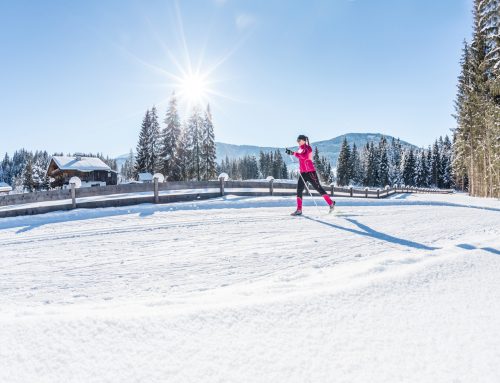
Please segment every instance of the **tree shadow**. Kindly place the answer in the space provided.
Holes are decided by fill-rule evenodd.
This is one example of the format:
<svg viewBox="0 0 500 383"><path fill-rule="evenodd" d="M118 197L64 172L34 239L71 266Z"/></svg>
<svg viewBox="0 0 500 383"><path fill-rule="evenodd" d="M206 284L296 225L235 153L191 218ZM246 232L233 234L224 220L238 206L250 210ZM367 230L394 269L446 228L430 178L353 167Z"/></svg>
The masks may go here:
<svg viewBox="0 0 500 383"><path fill-rule="evenodd" d="M500 255L500 250L490 247L479 247L469 244L462 243L462 244L455 245L458 247L467 250L475 250L477 249L486 251L496 255Z"/></svg>
<svg viewBox="0 0 500 383"><path fill-rule="evenodd" d="M303 216L307 219L336 229L337 229L360 235L374 238L388 242L393 243L404 246L421 250L435 250L440 248L428 246L417 242L407 240L386 234L375 230L371 228L366 225L362 224L356 220L351 218L343 218L347 221L357 226L360 230L355 229L342 226L310 217Z"/></svg>

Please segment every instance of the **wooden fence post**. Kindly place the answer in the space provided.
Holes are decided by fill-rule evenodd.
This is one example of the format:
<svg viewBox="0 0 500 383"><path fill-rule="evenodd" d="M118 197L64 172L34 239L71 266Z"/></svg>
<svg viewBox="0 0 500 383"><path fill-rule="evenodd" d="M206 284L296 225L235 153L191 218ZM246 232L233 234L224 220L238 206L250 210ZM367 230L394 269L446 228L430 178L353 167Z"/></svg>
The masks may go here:
<svg viewBox="0 0 500 383"><path fill-rule="evenodd" d="M76 207L76 187L75 183L71 183L71 193L72 205L72 209L75 209Z"/></svg>
<svg viewBox="0 0 500 383"><path fill-rule="evenodd" d="M220 177L219 179L220 183L220 195L223 196L224 196L224 185L225 181L224 177Z"/></svg>
<svg viewBox="0 0 500 383"><path fill-rule="evenodd" d="M269 191L271 196L273 195L274 187L273 188L274 179L275 178L269 180L270 184L269 187Z"/></svg>
<svg viewBox="0 0 500 383"><path fill-rule="evenodd" d="M365 188L365 198L368 198L368 188Z"/></svg>
<svg viewBox="0 0 500 383"><path fill-rule="evenodd" d="M333 198L334 194L334 186L332 183L331 188L331 195Z"/></svg>
<svg viewBox="0 0 500 383"><path fill-rule="evenodd" d="M348 189L350 189L350 197L353 197L353 187L352 186Z"/></svg>
<svg viewBox="0 0 500 383"><path fill-rule="evenodd" d="M159 203L159 190L158 179L156 176L154 179L154 203L157 204Z"/></svg>
<svg viewBox="0 0 500 383"><path fill-rule="evenodd" d="M377 189L377 198L380 198L380 189Z"/></svg>

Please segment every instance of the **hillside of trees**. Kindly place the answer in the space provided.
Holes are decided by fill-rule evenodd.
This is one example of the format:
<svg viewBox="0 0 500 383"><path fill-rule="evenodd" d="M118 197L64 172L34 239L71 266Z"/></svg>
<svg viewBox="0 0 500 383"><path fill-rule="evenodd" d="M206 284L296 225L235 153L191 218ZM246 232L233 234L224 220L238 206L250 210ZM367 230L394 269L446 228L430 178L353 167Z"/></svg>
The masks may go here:
<svg viewBox="0 0 500 383"><path fill-rule="evenodd" d="M453 153L454 153L453 167L461 187L465 188L474 196L500 197L500 33L499 29L500 19L500 2L496 0L474 0L474 31L472 41L465 41L461 62L462 69L458 82L458 91L456 101L456 113L457 127L454 133Z"/></svg>
<svg viewBox="0 0 500 383"><path fill-rule="evenodd" d="M63 156L63 153L54 153L51 155L46 151L36 151L34 152L23 149L14 152L12 158L6 153L3 159L0 163L0 181L5 182L12 186L14 192L18 193L48 190L50 189L50 181L46 174L50 162L51 156ZM103 155L102 153L92 154L94 153L68 153L67 156L71 156L98 157L115 171L117 167L116 160Z"/></svg>
<svg viewBox="0 0 500 383"><path fill-rule="evenodd" d="M195 107L187 121L181 122L178 111L176 96L174 92L170 99L163 126L160 125L157 109L154 107L145 113L139 135L135 159L132 152L122 168L122 175L127 179L136 179L139 173L162 173L168 181L194 180L207 180L216 178L216 154L214 130L211 111L208 105L203 113L199 107Z"/></svg>
<svg viewBox="0 0 500 383"><path fill-rule="evenodd" d="M344 140L337 163L336 184L342 186L353 185L357 186L380 187L400 185L423 187L452 188L454 184L452 168L452 144L448 136L438 138L433 145L426 150L422 149L404 148L398 139L392 139L390 143L383 136L378 143L372 142L368 143L361 149L357 148L355 143L351 146Z"/></svg>

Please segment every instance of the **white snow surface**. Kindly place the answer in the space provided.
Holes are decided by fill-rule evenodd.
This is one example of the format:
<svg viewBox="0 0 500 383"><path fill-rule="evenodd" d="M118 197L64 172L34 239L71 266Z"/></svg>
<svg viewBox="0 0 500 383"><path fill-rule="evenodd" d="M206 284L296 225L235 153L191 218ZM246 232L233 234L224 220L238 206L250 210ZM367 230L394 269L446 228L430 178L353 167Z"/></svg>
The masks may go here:
<svg viewBox="0 0 500 383"><path fill-rule="evenodd" d="M323 211L319 214L310 198L305 200L305 217L289 217L294 205L294 197L228 197L198 202L59 212L36 216L0 219L0 382L402 382L500 382L500 201L458 195L403 195L381 200L337 198L337 214L327 216L323 199L315 199Z"/></svg>

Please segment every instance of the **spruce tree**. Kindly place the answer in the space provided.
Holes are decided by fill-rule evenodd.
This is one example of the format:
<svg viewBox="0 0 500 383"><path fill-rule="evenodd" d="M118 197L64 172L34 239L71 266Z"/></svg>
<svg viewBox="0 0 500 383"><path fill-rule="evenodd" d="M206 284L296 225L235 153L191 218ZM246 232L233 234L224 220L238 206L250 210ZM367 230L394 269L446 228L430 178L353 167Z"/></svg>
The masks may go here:
<svg viewBox="0 0 500 383"><path fill-rule="evenodd" d="M35 183L33 177L33 162L32 158L28 158L26 164L22 173L22 177L23 187L24 191L31 192L35 191Z"/></svg>
<svg viewBox="0 0 500 383"><path fill-rule="evenodd" d="M212 116L209 105L207 105L203 121L202 142L202 150L201 154L202 168L202 178L205 180L215 179L216 175L216 148L214 131L212 119Z"/></svg>
<svg viewBox="0 0 500 383"><path fill-rule="evenodd" d="M404 157L403 174L403 179L406 186L415 186L416 170L416 163L413 149L411 148L406 152Z"/></svg>
<svg viewBox="0 0 500 383"><path fill-rule="evenodd" d="M153 106L150 112L150 126L148 143L149 149L149 158L148 171L152 174L161 171L162 163L161 156L160 125L158 119L157 111L155 106Z"/></svg>
<svg viewBox="0 0 500 383"><path fill-rule="evenodd" d="M390 184L390 177L389 179L390 171L390 166L388 156L387 140L383 137L380 139L378 151L379 159L378 182L380 186L384 187Z"/></svg>
<svg viewBox="0 0 500 383"><path fill-rule="evenodd" d="M443 179L442 174L442 170L441 157L439 147L438 140L436 140L433 146L432 151L432 163L431 168L432 182L433 186L440 188L442 187Z"/></svg>
<svg viewBox="0 0 500 383"><path fill-rule="evenodd" d="M148 110L145 114L141 127L138 144L137 143L134 176L137 177L138 173L142 173L150 171L149 166L151 162L150 157L150 147L149 142L151 121L150 118L150 111Z"/></svg>
<svg viewBox="0 0 500 383"><path fill-rule="evenodd" d="M176 162L177 168L174 174L178 175L178 180L185 181L189 180L191 176L190 174L191 168L191 156L192 156L190 144L191 145L190 135L186 126L180 128L181 130L180 137L176 152Z"/></svg>
<svg viewBox="0 0 500 383"><path fill-rule="evenodd" d="M363 184L364 176L363 168L360 154L355 143L354 142L352 147L351 154L351 174L352 182L356 185L361 185Z"/></svg>
<svg viewBox="0 0 500 383"><path fill-rule="evenodd" d="M202 147L203 141L203 120L199 107L193 108L192 113L188 121L187 129L188 145L186 149L189 157L189 179L193 179L199 181L202 179L203 169Z"/></svg>
<svg viewBox="0 0 500 383"><path fill-rule="evenodd" d="M161 133L161 171L167 180L174 181L181 180L180 167L179 159L177 155L178 148L181 137L181 124L178 112L177 103L175 92L173 92L169 102L169 104L164 122L165 126Z"/></svg>
<svg viewBox="0 0 500 383"><path fill-rule="evenodd" d="M421 149L419 156L417 159L416 180L416 186L421 187L426 187L428 186L427 182L428 182L429 175L428 174L427 159L426 155L425 150Z"/></svg>
<svg viewBox="0 0 500 383"><path fill-rule="evenodd" d="M367 186L375 187L380 186L379 171L379 156L378 151L374 145L373 141L369 143L368 150L368 155L366 175L366 182Z"/></svg>
<svg viewBox="0 0 500 383"><path fill-rule="evenodd" d="M342 186L350 185L349 184L351 178L350 171L351 166L350 165L350 148L347 142L347 138L344 138L339 155L337 162L337 185Z"/></svg>

